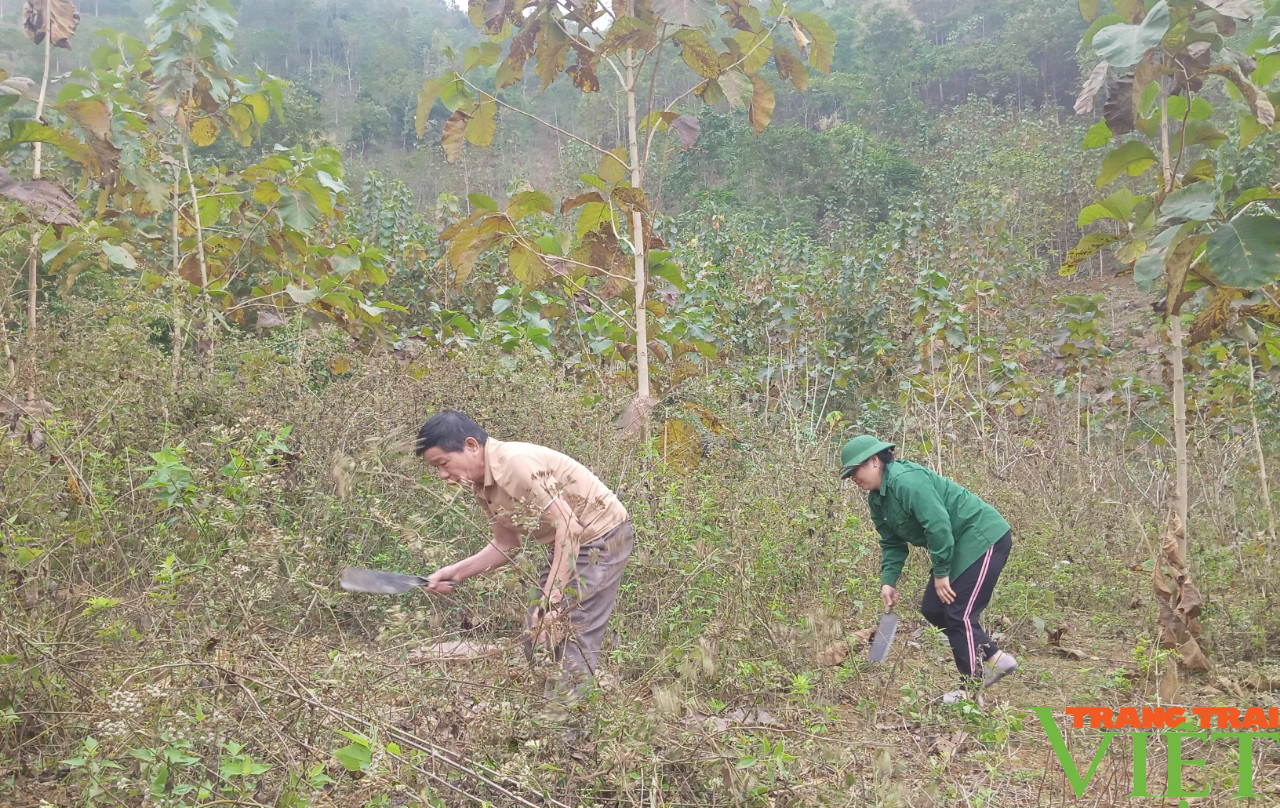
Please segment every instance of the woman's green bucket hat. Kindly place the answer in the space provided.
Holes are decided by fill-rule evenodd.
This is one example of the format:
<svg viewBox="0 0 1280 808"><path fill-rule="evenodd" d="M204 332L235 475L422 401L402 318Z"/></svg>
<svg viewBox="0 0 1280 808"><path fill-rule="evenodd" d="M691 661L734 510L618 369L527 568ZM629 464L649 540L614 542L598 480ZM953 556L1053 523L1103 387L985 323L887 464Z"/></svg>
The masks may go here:
<svg viewBox="0 0 1280 808"><path fill-rule="evenodd" d="M862 435L849 440L843 447L841 453L841 468L840 475L841 479L847 479L853 472L855 468L873 456L885 450L894 448L895 444L882 441L871 435Z"/></svg>

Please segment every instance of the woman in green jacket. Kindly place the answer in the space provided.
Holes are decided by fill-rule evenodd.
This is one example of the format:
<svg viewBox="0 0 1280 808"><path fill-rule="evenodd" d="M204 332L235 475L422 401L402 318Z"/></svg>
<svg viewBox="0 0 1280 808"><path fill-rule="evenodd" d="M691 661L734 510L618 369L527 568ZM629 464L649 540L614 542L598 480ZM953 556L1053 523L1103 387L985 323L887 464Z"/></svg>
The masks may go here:
<svg viewBox="0 0 1280 808"><path fill-rule="evenodd" d="M900 598L896 586L911 545L929 549L933 576L925 588L921 608L924 617L946 634L965 686L943 696L948 704L962 699L973 685L990 686L1018 668L1017 660L999 647L978 623L1011 550L1011 526L994 508L963 487L919 464L894 459L894 445L865 434L847 442L841 452L841 479L851 479L868 494L869 511L880 538L882 552L881 597L887 609L895 608Z"/></svg>

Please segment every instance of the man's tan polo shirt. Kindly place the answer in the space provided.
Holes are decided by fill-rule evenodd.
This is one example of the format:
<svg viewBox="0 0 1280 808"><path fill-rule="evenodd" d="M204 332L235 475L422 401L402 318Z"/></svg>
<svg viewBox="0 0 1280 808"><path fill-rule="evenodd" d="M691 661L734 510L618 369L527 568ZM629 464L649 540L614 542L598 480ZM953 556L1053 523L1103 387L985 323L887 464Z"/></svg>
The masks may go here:
<svg viewBox="0 0 1280 808"><path fill-rule="evenodd" d="M551 449L530 443L500 441L489 437L485 444L485 477L483 487L475 490L476 497L492 522L513 530L522 537L529 536L545 544L553 544L556 528L555 519L545 514L555 498L563 498L584 528L579 543L586 544L624 523L629 515L617 496L589 470L571 457Z"/></svg>

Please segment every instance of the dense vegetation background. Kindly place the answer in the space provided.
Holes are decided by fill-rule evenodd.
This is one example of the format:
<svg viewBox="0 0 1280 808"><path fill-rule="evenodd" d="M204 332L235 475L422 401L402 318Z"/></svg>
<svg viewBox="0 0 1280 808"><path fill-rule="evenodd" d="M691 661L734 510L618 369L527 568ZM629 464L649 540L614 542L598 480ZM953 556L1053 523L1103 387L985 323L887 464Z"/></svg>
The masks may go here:
<svg viewBox="0 0 1280 808"><path fill-rule="evenodd" d="M1130 110L1153 158L1126 150L1114 100L1100 129L1091 105L1071 110L1096 63L1094 16L1135 28L1154 4L992 0L794 1L789 13L824 19L835 39L828 72L812 67L826 30L814 21L787 40L811 62L804 94L769 64L771 119L759 128L759 109L687 98L689 64L670 50L653 75L653 98L697 119L698 137L657 136L644 185L651 285L645 291L654 404L644 427L627 429L636 386L635 299L624 274L582 277L545 255L593 255L582 215L560 205L609 173L599 154L627 141L626 104L530 73L499 94L506 105L488 149L450 146L449 122L465 101L447 87L419 108L424 81L461 66L487 39L465 12L438 0L83 0L71 49L51 49L46 104L36 115L46 51L21 32L21 3L0 1L5 184L0 210L0 537L0 801L21 805L922 805L1054 804L1076 799L1028 707L1157 703L1276 705L1280 616L1274 582L1278 544L1266 473L1280 456L1278 251L1253 250L1248 279L1168 280L1155 222L1224 221L1242 206L1274 218L1280 147L1258 99L1276 98L1276 16L1222 25L1218 43L1261 94L1248 97L1218 74ZM408 451L413 428L440 407L465 409L497 436L558 446L596 470L626 501L640 533L599 695L568 715L548 704L516 641L533 560L444 599L355 597L334 586L344 564L419 572L479 546L485 526ZM862 646L879 613L877 544L862 499L834 476L839 443L872 430L993 502L1017 529L1015 551L986 619L1024 664L985 704L939 705L952 683L946 640L909 614L888 667L866 664ZM1179 467L1188 471L1187 566L1204 601L1189 618L1206 662L1165 641L1169 526ZM451 245L465 226L528 201L520 236L539 245L538 273L517 249L480 249L462 270ZM1156 186L1160 125L1177 117L1177 186L1217 189L1207 204ZM1195 783L1225 805L1236 786L1235 748L1215 745ZM1129 750L1103 760L1088 799L1129 805ZM1257 749L1259 805L1280 795L1280 753ZM1187 335L1170 364L1170 303ZM1186 463L1175 453L1179 401L1185 401ZM906 586L924 586L926 567L913 557ZM470 65L491 86L498 67Z"/></svg>

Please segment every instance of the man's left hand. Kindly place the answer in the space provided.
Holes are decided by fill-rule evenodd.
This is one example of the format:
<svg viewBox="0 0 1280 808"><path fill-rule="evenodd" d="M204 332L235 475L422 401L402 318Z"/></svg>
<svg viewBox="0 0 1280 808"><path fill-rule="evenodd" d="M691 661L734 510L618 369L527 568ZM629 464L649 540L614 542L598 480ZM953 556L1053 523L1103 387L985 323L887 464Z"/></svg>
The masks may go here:
<svg viewBox="0 0 1280 808"><path fill-rule="evenodd" d="M554 607L549 610L545 610L540 606L536 606L530 613L528 622L530 635L535 645L542 644L549 648L556 648L563 642L567 635L567 627L569 623L568 615L563 609Z"/></svg>
<svg viewBox="0 0 1280 808"><path fill-rule="evenodd" d="M934 584L935 590L941 602L948 605L952 603L956 600L956 592L951 588L949 577L934 577Z"/></svg>

